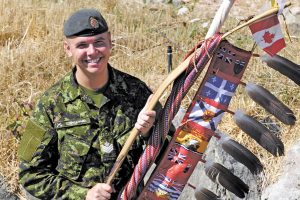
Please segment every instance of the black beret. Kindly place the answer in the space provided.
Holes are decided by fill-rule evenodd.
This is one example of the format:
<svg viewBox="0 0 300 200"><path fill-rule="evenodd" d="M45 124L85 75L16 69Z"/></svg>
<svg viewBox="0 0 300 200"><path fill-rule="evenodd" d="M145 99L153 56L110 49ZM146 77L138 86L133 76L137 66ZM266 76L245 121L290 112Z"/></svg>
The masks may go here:
<svg viewBox="0 0 300 200"><path fill-rule="evenodd" d="M106 22L100 12L94 9L80 9L71 15L68 20L64 23L64 34L66 37L79 36L91 36L103 33L109 30Z"/></svg>

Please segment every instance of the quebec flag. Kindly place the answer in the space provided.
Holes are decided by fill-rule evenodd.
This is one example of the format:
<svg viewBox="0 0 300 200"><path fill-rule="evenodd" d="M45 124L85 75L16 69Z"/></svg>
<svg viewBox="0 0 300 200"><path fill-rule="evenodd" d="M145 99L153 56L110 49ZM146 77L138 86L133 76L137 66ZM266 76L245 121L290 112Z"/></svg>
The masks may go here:
<svg viewBox="0 0 300 200"><path fill-rule="evenodd" d="M188 118L188 120L192 121L208 129L215 131L224 113L224 111L204 102L200 101L196 101L196 102Z"/></svg>
<svg viewBox="0 0 300 200"><path fill-rule="evenodd" d="M218 103L225 105L229 105L232 96L233 96L238 84L233 83L227 80L221 78L215 75L211 75L207 80L201 92L201 96L203 96L213 100Z"/></svg>

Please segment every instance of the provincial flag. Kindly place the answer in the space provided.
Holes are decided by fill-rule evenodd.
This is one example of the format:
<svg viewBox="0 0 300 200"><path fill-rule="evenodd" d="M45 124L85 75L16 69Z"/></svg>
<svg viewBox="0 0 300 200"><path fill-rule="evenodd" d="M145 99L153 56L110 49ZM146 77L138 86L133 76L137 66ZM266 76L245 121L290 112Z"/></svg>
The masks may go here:
<svg viewBox="0 0 300 200"><path fill-rule="evenodd" d="M188 118L188 120L190 120L208 129L215 131L224 113L224 111L204 102L200 101L197 101L194 106Z"/></svg>
<svg viewBox="0 0 300 200"><path fill-rule="evenodd" d="M164 197L168 197L165 199L173 200L177 200L179 197L184 187L184 185L180 184L176 184L176 182L170 178L161 174L157 175L156 176L152 182L149 185L147 189L152 192L156 194L156 196L163 198Z"/></svg>
<svg viewBox="0 0 300 200"><path fill-rule="evenodd" d="M283 35L281 31L281 29L279 21L277 15L272 15L272 16L261 20L249 26L250 29L253 35L253 37L256 43L266 52L271 56L273 56L286 46L285 43Z"/></svg>
<svg viewBox="0 0 300 200"><path fill-rule="evenodd" d="M207 80L201 92L201 96L211 99L218 103L225 105L229 105L231 99L238 85L215 75L211 75Z"/></svg>

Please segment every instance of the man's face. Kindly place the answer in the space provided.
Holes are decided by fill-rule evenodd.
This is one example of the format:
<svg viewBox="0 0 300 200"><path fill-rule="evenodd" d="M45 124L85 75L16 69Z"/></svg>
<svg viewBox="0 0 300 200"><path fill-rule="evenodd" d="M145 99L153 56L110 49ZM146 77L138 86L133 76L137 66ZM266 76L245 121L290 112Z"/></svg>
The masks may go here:
<svg viewBox="0 0 300 200"><path fill-rule="evenodd" d="M72 57L73 62L77 65L77 70L87 75L98 74L102 73L107 70L107 65L111 52L111 37L109 32L104 33L93 36L83 37L78 37L68 38L65 40L64 47L66 52L69 57Z"/></svg>

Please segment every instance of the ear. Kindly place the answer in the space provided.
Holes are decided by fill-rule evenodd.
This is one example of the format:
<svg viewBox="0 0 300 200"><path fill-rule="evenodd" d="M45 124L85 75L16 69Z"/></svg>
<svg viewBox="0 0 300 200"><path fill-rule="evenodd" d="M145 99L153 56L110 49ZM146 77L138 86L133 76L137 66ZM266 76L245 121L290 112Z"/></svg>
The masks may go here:
<svg viewBox="0 0 300 200"><path fill-rule="evenodd" d="M70 45L68 41L67 40L66 38L64 41L64 49L68 57L72 57L72 53L70 49Z"/></svg>

